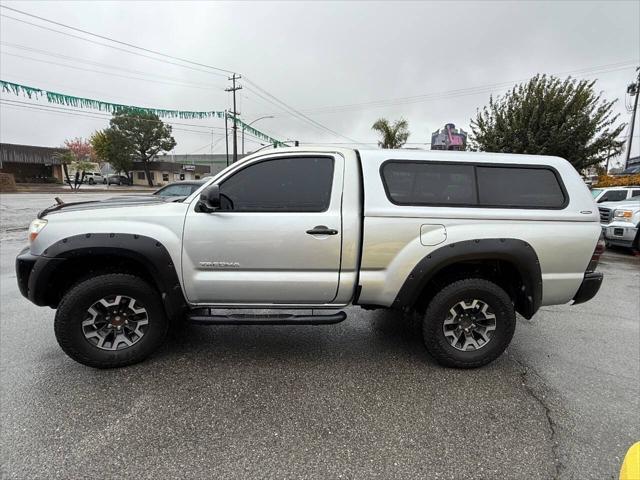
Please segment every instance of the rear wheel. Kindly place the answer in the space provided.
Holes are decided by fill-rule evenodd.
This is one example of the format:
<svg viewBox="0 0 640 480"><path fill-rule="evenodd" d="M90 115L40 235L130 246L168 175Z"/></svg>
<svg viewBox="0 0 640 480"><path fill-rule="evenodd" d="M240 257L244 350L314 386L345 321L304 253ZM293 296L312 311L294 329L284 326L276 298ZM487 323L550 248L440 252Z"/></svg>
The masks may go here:
<svg viewBox="0 0 640 480"><path fill-rule="evenodd" d="M430 354L442 365L459 368L476 368L491 362L501 355L509 344L515 331L515 311L511 299L504 290L492 282L482 279L467 279L455 282L447 286L437 293L431 301L425 313L422 324L423 337L425 345Z"/></svg>
<svg viewBox="0 0 640 480"><path fill-rule="evenodd" d="M168 324L158 292L143 280L138 277L127 274L105 274L78 283L67 292L58 306L54 323L56 338L63 351L73 359L85 365L97 368L112 368L130 365L143 360L160 346L166 335Z"/></svg>

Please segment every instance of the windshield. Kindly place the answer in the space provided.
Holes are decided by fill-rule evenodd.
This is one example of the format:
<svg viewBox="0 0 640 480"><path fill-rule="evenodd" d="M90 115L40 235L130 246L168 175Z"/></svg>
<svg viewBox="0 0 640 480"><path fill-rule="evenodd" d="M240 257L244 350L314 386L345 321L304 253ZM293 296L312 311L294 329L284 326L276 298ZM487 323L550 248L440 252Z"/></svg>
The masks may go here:
<svg viewBox="0 0 640 480"><path fill-rule="evenodd" d="M164 196L170 196L185 197L190 195L201 185L197 184L176 184L172 185L169 185L155 192L155 195Z"/></svg>
<svg viewBox="0 0 640 480"><path fill-rule="evenodd" d="M600 189L593 189L591 191L593 198L595 198L604 190Z"/></svg>

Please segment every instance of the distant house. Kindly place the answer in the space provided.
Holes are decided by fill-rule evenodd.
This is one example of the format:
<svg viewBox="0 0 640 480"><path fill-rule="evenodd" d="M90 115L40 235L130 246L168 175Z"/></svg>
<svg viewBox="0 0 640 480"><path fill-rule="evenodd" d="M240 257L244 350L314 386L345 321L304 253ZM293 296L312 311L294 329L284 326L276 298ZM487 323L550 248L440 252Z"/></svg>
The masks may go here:
<svg viewBox="0 0 640 480"><path fill-rule="evenodd" d="M227 159L226 154L182 154L156 156L155 159L149 162L150 175L154 185L164 185L172 182L184 180L196 180L210 175L214 175L227 167ZM132 171L133 185L148 185L143 162L134 162ZM239 159L243 156L239 154Z"/></svg>
<svg viewBox="0 0 640 480"><path fill-rule="evenodd" d="M0 172L13 174L16 182L41 182L64 181L64 177L61 162L55 155L66 150L60 148L0 143ZM149 162L150 172L154 185L161 185L182 180L193 180L216 174L227 166L227 154L179 154L177 155L161 155ZM142 162L134 162L131 173L134 185L148 185ZM98 163L91 167L95 172L100 171L104 174L115 173L108 163L99 168ZM74 173L70 166L69 170L70 176Z"/></svg>
<svg viewBox="0 0 640 480"><path fill-rule="evenodd" d="M53 181L57 180L62 182L63 176L61 161L55 155L65 150L61 148L57 148L27 145L0 143L0 172L12 174L17 182L27 183Z"/></svg>

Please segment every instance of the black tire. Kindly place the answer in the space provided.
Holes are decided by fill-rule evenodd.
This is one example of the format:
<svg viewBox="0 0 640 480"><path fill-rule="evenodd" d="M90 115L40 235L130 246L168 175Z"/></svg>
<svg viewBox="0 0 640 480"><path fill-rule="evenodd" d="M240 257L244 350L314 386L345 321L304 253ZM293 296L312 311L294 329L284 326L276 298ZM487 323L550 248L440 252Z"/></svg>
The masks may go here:
<svg viewBox="0 0 640 480"><path fill-rule="evenodd" d="M104 274L80 282L67 291L57 309L54 323L55 335L60 346L67 355L79 363L96 368L115 368L131 365L142 361L156 350L164 341L169 325L158 292L141 278L128 274ZM135 344L119 350L104 350L97 347L86 338L83 332L82 322L87 318L88 309L98 300L115 295L121 295L133 297L147 310L148 322L144 334Z"/></svg>
<svg viewBox="0 0 640 480"><path fill-rule="evenodd" d="M508 294L501 288L492 282L482 279L473 278L457 281L445 287L433 297L426 310L422 323L423 340L428 351L441 365L457 368L476 368L490 363L502 354L509 344L515 331L515 312L513 304ZM451 308L461 301L468 302L476 298L487 304L495 316L495 328L489 341L477 350L465 351L454 348L443 331L445 321Z"/></svg>
<svg viewBox="0 0 640 480"><path fill-rule="evenodd" d="M92 178L90 178L88 182L90 185L94 185L95 184L95 180Z"/></svg>

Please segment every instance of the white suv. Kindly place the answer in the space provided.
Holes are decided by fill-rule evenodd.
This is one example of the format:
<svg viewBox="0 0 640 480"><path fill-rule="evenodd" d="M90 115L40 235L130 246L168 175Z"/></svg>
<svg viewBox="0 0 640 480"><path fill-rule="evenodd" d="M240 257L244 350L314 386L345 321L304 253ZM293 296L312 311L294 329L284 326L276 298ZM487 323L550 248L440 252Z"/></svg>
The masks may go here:
<svg viewBox="0 0 640 480"><path fill-rule="evenodd" d="M613 187L593 188L591 191L593 197L596 203L610 202L614 202L626 200L636 197L640 197L640 186L626 186L622 187Z"/></svg>
<svg viewBox="0 0 640 480"><path fill-rule="evenodd" d="M105 179L103 175L99 172L85 172L85 174L84 181L89 184L92 185L97 184L101 184L105 183Z"/></svg>

